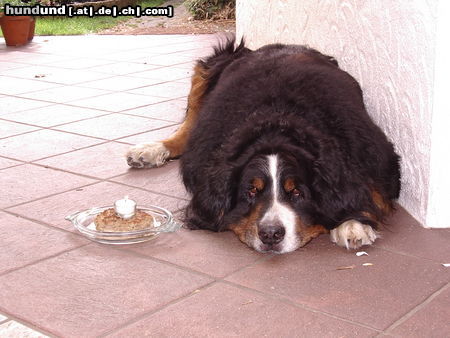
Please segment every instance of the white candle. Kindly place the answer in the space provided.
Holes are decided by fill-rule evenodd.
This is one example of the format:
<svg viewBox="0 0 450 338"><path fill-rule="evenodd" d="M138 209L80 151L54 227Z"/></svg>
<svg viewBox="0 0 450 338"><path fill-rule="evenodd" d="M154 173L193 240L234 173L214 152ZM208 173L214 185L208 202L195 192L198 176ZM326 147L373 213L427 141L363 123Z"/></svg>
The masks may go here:
<svg viewBox="0 0 450 338"><path fill-rule="evenodd" d="M136 203L135 201L128 198L128 196L123 197L125 198L116 201L114 205L114 207L116 214L120 217L124 219L128 219L132 218L135 214L136 208Z"/></svg>

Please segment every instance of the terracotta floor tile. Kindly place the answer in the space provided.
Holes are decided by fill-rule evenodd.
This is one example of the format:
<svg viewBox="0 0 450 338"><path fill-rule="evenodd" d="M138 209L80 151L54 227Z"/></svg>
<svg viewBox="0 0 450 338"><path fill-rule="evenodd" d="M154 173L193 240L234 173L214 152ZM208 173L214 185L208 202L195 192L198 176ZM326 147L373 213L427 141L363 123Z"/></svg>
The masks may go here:
<svg viewBox="0 0 450 338"><path fill-rule="evenodd" d="M73 84L96 80L109 77L110 75L93 71L85 70L76 70L45 66L30 66L11 70L4 72L4 75L13 76L28 79L34 79L38 81L49 82L59 84Z"/></svg>
<svg viewBox="0 0 450 338"><path fill-rule="evenodd" d="M5 76L0 76L0 93L5 94L14 95L28 92L35 91L43 90L56 87L61 85L48 83L34 80L23 79ZM1 64L0 67L1 70Z"/></svg>
<svg viewBox="0 0 450 338"><path fill-rule="evenodd" d="M128 145L112 142L108 142L108 143L83 149L65 154L38 161L37 163L52 167L99 178L106 178L121 174L128 173L129 167L126 162L125 153L129 147Z"/></svg>
<svg viewBox="0 0 450 338"><path fill-rule="evenodd" d="M2 72L11 69L13 69L28 66L25 64L23 64L15 62L0 61L0 74L2 74Z"/></svg>
<svg viewBox="0 0 450 338"><path fill-rule="evenodd" d="M160 195L113 183L103 182L67 192L29 203L7 209L10 211L24 216L29 218L38 220L69 231L76 231L71 223L64 218L75 212L85 210L93 207L112 206L115 201L122 198L127 195L136 201L139 206L144 206L154 205L162 207L174 212L181 209L186 206L186 201Z"/></svg>
<svg viewBox="0 0 450 338"><path fill-rule="evenodd" d="M6 114L15 112L24 111L29 109L42 107L52 105L48 102L26 99L20 98L18 97L6 96L4 97L0 97L0 116L6 115Z"/></svg>
<svg viewBox="0 0 450 338"><path fill-rule="evenodd" d="M2 250L0 250L0 274L23 266L69 249L78 247L85 244L89 243L89 241L80 237L66 233L14 216L0 212L0 222L1 226L0 239Z"/></svg>
<svg viewBox="0 0 450 338"><path fill-rule="evenodd" d="M1 157L0 158L0 169L6 168L22 164L22 162L17 161Z"/></svg>
<svg viewBox="0 0 450 338"><path fill-rule="evenodd" d="M160 259L217 277L223 277L228 274L254 262L265 255L252 250L238 240L238 238L231 232L223 232L219 233L203 230L194 230L183 229L173 234L168 234L157 238L149 242L137 244L127 247L127 249Z"/></svg>
<svg viewBox="0 0 450 338"><path fill-rule="evenodd" d="M87 146L96 144L103 141L88 137L75 135L68 133L50 130L40 130L37 131L0 140L0 155L26 161L31 161L58 154L78 149Z"/></svg>
<svg viewBox="0 0 450 338"><path fill-rule="evenodd" d="M363 248L370 255L357 257L354 251L347 251L330 243L326 235L302 249L290 254L276 256L259 264L247 268L227 278L231 281L266 292L283 296L305 305L380 329L384 329L414 306L421 302L450 279L448 273L441 265L428 261L395 254L376 248ZM354 269L338 270L338 268L353 265ZM362 266L363 263L372 263L374 266Z"/></svg>
<svg viewBox="0 0 450 338"><path fill-rule="evenodd" d="M82 87L92 88L96 88L114 91L123 91L160 83L164 80L160 79L152 79L140 78L129 76L114 76L109 78L101 80L93 81L84 83Z"/></svg>
<svg viewBox="0 0 450 338"><path fill-rule="evenodd" d="M39 332L25 326L15 321L8 321L0 326L0 336L3 338L16 338L20 337L33 338L44 338L49 337Z"/></svg>
<svg viewBox="0 0 450 338"><path fill-rule="evenodd" d="M154 97L132 94L119 92L111 94L103 95L99 97L90 98L71 102L72 105L104 110L113 112L117 112L138 107L160 102L167 99L159 97Z"/></svg>
<svg viewBox="0 0 450 338"><path fill-rule="evenodd" d="M120 139L119 142L125 142L130 144L147 143L158 141L160 141L168 137L174 133L179 127L179 125L176 125L164 128L163 128L140 134Z"/></svg>
<svg viewBox="0 0 450 338"><path fill-rule="evenodd" d="M95 67L95 68L112 63L112 62L107 60L101 59L78 57L79 58L75 58L67 60L61 60L50 63L53 67L57 67L71 69L84 69L91 68Z"/></svg>
<svg viewBox="0 0 450 338"><path fill-rule="evenodd" d="M72 132L88 136L98 137L110 140L155 129L167 126L173 123L170 122L135 116L119 114L112 114L63 125L56 127L56 129L66 131Z"/></svg>
<svg viewBox="0 0 450 338"><path fill-rule="evenodd" d="M63 72L56 72L45 78L45 81L49 81L54 82L65 84L71 84L69 85L77 84L81 85L86 82L91 81L103 79L110 77L110 75L86 69L87 70L72 70L64 69Z"/></svg>
<svg viewBox="0 0 450 338"><path fill-rule="evenodd" d="M110 91L72 86L59 86L61 87L44 90L36 91L30 93L22 94L21 97L46 101L58 103L63 103L78 100L85 98L101 96L101 95L110 93Z"/></svg>
<svg viewBox="0 0 450 338"><path fill-rule="evenodd" d="M391 218L387 220L388 224L383 231L383 237L376 242L377 247L385 248L391 251L405 253L407 254L430 259L443 263L450 260L449 250L450 236L450 229L425 229L406 212L402 207L398 206L398 210Z"/></svg>
<svg viewBox="0 0 450 338"><path fill-rule="evenodd" d="M67 190L94 182L94 180L56 170L48 169L32 165L24 165L0 170L1 180L2 197L0 200L0 207L7 207L33 200L42 197Z"/></svg>
<svg viewBox="0 0 450 338"><path fill-rule="evenodd" d="M30 66L12 69L7 70L2 72L2 75L15 77L33 80L41 81L42 78L36 78L36 76L42 76L46 77L49 76L55 72L62 72L63 70L46 65L34 65ZM52 82L51 80L47 82Z"/></svg>
<svg viewBox="0 0 450 338"><path fill-rule="evenodd" d="M195 48L195 42L176 41L172 41L162 45L158 45L157 49L160 54L165 55L170 53L174 53L186 51L191 50Z"/></svg>
<svg viewBox="0 0 450 338"><path fill-rule="evenodd" d="M177 99L173 100L170 100L134 109L123 111L123 113L130 114L152 118L162 119L167 121L182 122L184 119L186 112L187 102L183 99Z"/></svg>
<svg viewBox="0 0 450 338"><path fill-rule="evenodd" d="M178 64L188 62L193 62L192 58L188 56L178 53L174 54L158 55L146 57L146 60L149 64L167 66L177 65Z"/></svg>
<svg viewBox="0 0 450 338"><path fill-rule="evenodd" d="M128 91L130 93L161 97L169 98L173 98L186 97L189 93L190 87L185 85L184 83L180 83L171 81L165 83L148 86Z"/></svg>
<svg viewBox="0 0 450 338"><path fill-rule="evenodd" d="M0 48L0 50L2 49L7 50L8 48L8 53L4 53L0 54L0 61L3 61L8 62L16 60L20 58L20 57L24 57L28 55L31 55L31 53L29 53L15 49L12 50L5 45L3 43Z"/></svg>
<svg viewBox="0 0 450 338"><path fill-rule="evenodd" d="M162 193L179 198L190 199L182 183L179 171L179 161L172 161L159 168L131 169L127 174L111 179L114 181L124 183L129 185L146 189L153 192Z"/></svg>
<svg viewBox="0 0 450 338"><path fill-rule="evenodd" d="M167 81L172 81L186 78L191 77L193 71L171 67L163 67L152 70L146 71L133 74L133 76L146 78L157 79L159 78L164 79Z"/></svg>
<svg viewBox="0 0 450 338"><path fill-rule="evenodd" d="M101 115L108 114L108 112L97 110L60 104L56 104L48 106L42 108L38 108L21 112L6 114L2 117L6 119L24 123L32 124L44 127L49 127L57 125L76 121Z"/></svg>
<svg viewBox="0 0 450 338"><path fill-rule="evenodd" d="M57 256L0 277L0 306L12 314L27 318L29 322L57 335L67 337L91 337L96 336L107 330L113 329L141 314L155 309L189 293L210 282L208 278L135 256L105 245L96 245L92 244Z"/></svg>
<svg viewBox="0 0 450 338"><path fill-rule="evenodd" d="M193 60L204 58L214 53L213 47L211 46L207 46L209 47L198 48L187 51L180 52L183 56L188 57L189 57ZM179 67L180 65L178 64L174 67Z"/></svg>
<svg viewBox="0 0 450 338"><path fill-rule="evenodd" d="M401 337L448 337L450 332L450 289L449 284L443 292L441 293L430 302L402 323L389 333Z"/></svg>
<svg viewBox="0 0 450 338"><path fill-rule="evenodd" d="M10 136L16 135L35 130L39 129L38 128L18 123L0 120L0 139L9 137Z"/></svg>
<svg viewBox="0 0 450 338"><path fill-rule="evenodd" d="M18 57L16 58L17 62L19 62L26 65L33 65L37 66L42 65L50 65L54 63L67 60L67 61L71 60L75 60L78 59L72 56L62 55L44 54L32 53L26 53L31 55L29 55Z"/></svg>
<svg viewBox="0 0 450 338"><path fill-rule="evenodd" d="M107 55L118 50L137 48L143 43L138 37L126 36L103 36L100 38L95 35L82 35L74 36L45 36L35 37L34 43L39 43L39 49L41 53L48 53L64 55L67 54L73 54L72 58L76 56L85 57L89 57L89 55Z"/></svg>
<svg viewBox="0 0 450 338"><path fill-rule="evenodd" d="M139 72L143 72L161 67L156 65L132 62L116 62L111 64L95 67L95 72L97 72L115 75L123 75L135 73Z"/></svg>
<svg viewBox="0 0 450 338"><path fill-rule="evenodd" d="M44 81L48 81L53 82L65 84L81 84L88 81L98 80L103 79L110 76L107 74L97 72L88 70L72 70L64 69L61 71L56 71L43 78Z"/></svg>
<svg viewBox="0 0 450 338"><path fill-rule="evenodd" d="M156 49L151 50L150 48L148 49L142 48L144 49L130 50L118 51L102 56L103 59L115 61L130 62L146 63L147 58L152 55L160 55Z"/></svg>
<svg viewBox="0 0 450 338"><path fill-rule="evenodd" d="M200 291L189 297L131 325L120 330L108 337L170 337L174 336L193 337L372 337L376 332L371 330L290 305L254 292L219 283Z"/></svg>

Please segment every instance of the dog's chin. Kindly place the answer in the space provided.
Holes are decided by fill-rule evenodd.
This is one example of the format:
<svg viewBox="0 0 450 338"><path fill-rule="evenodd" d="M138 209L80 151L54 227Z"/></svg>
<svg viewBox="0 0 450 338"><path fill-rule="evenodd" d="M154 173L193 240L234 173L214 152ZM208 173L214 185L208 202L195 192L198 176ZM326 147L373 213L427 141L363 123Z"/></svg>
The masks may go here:
<svg viewBox="0 0 450 338"><path fill-rule="evenodd" d="M287 245L286 244L282 242L274 245L271 245L265 244L258 240L257 243L253 243L253 245L250 245L252 248L261 253L283 254L295 251L296 250L301 246L298 243Z"/></svg>

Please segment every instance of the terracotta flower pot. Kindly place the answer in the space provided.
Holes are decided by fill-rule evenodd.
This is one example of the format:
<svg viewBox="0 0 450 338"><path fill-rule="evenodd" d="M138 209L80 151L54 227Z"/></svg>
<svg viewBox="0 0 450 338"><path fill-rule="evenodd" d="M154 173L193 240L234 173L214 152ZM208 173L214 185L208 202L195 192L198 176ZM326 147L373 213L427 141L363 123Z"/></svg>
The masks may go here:
<svg viewBox="0 0 450 338"><path fill-rule="evenodd" d="M35 32L35 28L36 20L34 17L31 17L30 27L29 30L28 41L31 42L33 40Z"/></svg>
<svg viewBox="0 0 450 338"><path fill-rule="evenodd" d="M20 46L25 44L29 42L30 28L32 17L28 16L6 16L6 15L0 18L0 23L7 46Z"/></svg>

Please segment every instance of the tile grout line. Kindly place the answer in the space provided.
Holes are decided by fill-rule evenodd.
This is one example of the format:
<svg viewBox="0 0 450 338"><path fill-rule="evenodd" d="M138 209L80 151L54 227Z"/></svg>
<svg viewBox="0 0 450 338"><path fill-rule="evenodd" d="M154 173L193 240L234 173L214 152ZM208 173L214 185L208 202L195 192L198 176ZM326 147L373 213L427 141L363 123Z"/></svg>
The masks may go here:
<svg viewBox="0 0 450 338"><path fill-rule="evenodd" d="M0 326L3 324L8 322L12 320L11 319L5 315L1 313L0 314L0 315L4 315L6 318L4 320L0 320Z"/></svg>
<svg viewBox="0 0 450 338"><path fill-rule="evenodd" d="M129 253L148 260L155 261L162 264L171 266L175 268L181 269L187 272L215 279L214 281L202 287L197 289L198 290L206 289L214 285L221 283L233 286L243 290L249 291L261 295L265 298L276 300L288 305L303 309L303 310L333 318L337 320L346 322L357 326L366 328L376 332L381 333L381 330L367 325L363 323L356 322L336 315L312 308L300 303L295 302L283 296L275 294L269 293L254 289L226 280L226 278L244 269L267 260L271 259L273 255L262 257L221 277L217 277L183 266L151 256L149 256L127 249L121 249L117 248L117 250L122 250ZM140 315L109 331L105 332L97 337L105 337L148 317L170 306L188 298L196 294L196 292L191 292L191 293L165 304L158 308Z"/></svg>
<svg viewBox="0 0 450 338"><path fill-rule="evenodd" d="M75 235L80 238L87 239L87 238L80 233L78 232L73 232L64 228L61 228L53 225L49 223L46 223L34 218L27 216L22 215L14 212L3 209L0 209L0 211L10 215L16 217L35 223L45 227L49 229L58 231L67 235ZM86 243L90 245L90 242Z"/></svg>
<svg viewBox="0 0 450 338"><path fill-rule="evenodd" d="M1 116L0 119L5 121L19 124L44 129L50 129L68 124L84 121L115 114L119 114L129 116L137 116L151 120L172 122L173 123L179 123L181 122L156 118L136 114L126 113L129 111L170 101L183 99L187 96L173 97L175 98L155 97L156 98L167 99L158 102L135 107L125 109L117 112L113 111L105 110L98 108L92 108L76 105L71 103L85 98L65 102L57 102L43 101L35 99L25 98L7 94L6 97L13 97L21 99L33 100L51 103L47 106L27 109L22 111L11 112ZM103 112L105 113L102 114L78 120L48 126L43 126L31 123L8 119L8 115L51 107L61 105L76 108L81 108ZM25 132L0 138L0 140L15 136L26 134L38 131L39 130L34 130ZM106 95L113 93L128 93L127 89L122 91L116 91L99 96ZM88 136L83 134L73 133L82 136ZM99 97L98 96L86 97L86 98ZM69 132L62 130L56 130L62 132ZM128 135L123 137L134 136L132 135ZM170 83L175 81L166 81ZM138 96L142 94L134 94ZM87 137L93 137L92 135Z"/></svg>
<svg viewBox="0 0 450 338"><path fill-rule="evenodd" d="M102 142L100 142L78 148L72 150L35 159L31 161L25 161L15 158L9 157L4 155L0 155L2 157L13 160L21 162L24 164L38 164L34 162L36 162L50 158L59 156L82 150L93 147L109 143L115 142L123 144L133 144L126 142L120 140L125 138L132 137L151 132L157 131L161 129L173 127L178 125L181 123L172 122L170 124L141 132L127 135L112 139L107 139L96 136L90 136L74 132L57 129L52 128L63 125L73 123L71 122L49 127L39 127L40 129L22 133L23 134L14 135L3 138L6 139L12 137L20 136L26 134L37 132L44 130L47 130L64 133L94 139ZM77 121L77 122L115 114L119 113L108 113L98 116L84 119ZM154 118L152 118L146 118L150 120ZM30 124L20 123L23 124L28 125Z"/></svg>
<svg viewBox="0 0 450 338"><path fill-rule="evenodd" d="M8 169L21 166L27 164L25 163L18 163L20 164L16 164L0 168L0 171L6 169Z"/></svg>
<svg viewBox="0 0 450 338"><path fill-rule="evenodd" d="M37 93L45 91L49 91L59 89L66 87L75 88L94 90L101 90L109 92L104 94L81 97L70 101L56 102L54 103L59 104L61 104L77 100L81 100L94 97L108 94L115 93L115 91L114 90L95 88L88 88L79 86L76 84L63 84L61 85L56 87L52 87L44 89L34 90L11 94L17 96L18 96L25 99L34 99L36 98L32 98L22 95L25 95L33 93ZM31 80L29 79L22 79L25 80ZM4 95L8 95L10 94L6 94ZM85 69L80 69L83 70ZM40 99L35 99L38 100Z"/></svg>
<svg viewBox="0 0 450 338"><path fill-rule="evenodd" d="M55 168L47 165L31 162L27 162L16 166L19 166L27 164L57 171L78 176L89 179L93 180L94 182L82 185L55 193L50 194L33 199L23 202L11 205L8 205L1 208L0 209L5 211L28 203L32 203L47 198L70 192L79 189L102 183L111 183L116 184L145 192L149 192L153 194L160 195L171 198L181 201L188 201L189 199L184 198L171 195L165 193L134 186L121 182L117 181L113 181L113 179L122 176L127 175L127 173L123 173L106 178L97 178L97 177L69 171L64 169L59 168ZM8 168L4 168L0 170L7 169ZM174 212L180 211L179 209ZM109 142L105 142L104 144Z"/></svg>
<svg viewBox="0 0 450 338"><path fill-rule="evenodd" d="M382 247L375 244L375 245L372 246L375 248L384 251L394 254L411 258L432 262L438 264L442 264L442 261L438 261L434 259L425 257L423 257L407 253L402 251L398 251Z"/></svg>
<svg viewBox="0 0 450 338"><path fill-rule="evenodd" d="M196 294L200 291L207 289L218 283L214 280L198 288L193 291L188 292L188 293L170 301L154 309L144 312L137 316L132 318L118 326L112 329L107 330L100 334L95 337L97 338L103 338L115 333L137 322L153 315L158 312L178 303L183 301L183 300L187 299Z"/></svg>
<svg viewBox="0 0 450 338"><path fill-rule="evenodd" d="M27 327L28 328L47 336L51 338L58 338L60 337L49 331L20 317L13 315L7 311L0 305L0 312L5 314L8 318L5 322L1 323L0 325L10 321L14 321L19 323Z"/></svg>
<svg viewBox="0 0 450 338"><path fill-rule="evenodd" d="M410 318L415 314L421 310L434 300L435 298L445 291L450 288L450 283L448 282L445 284L426 298L426 299L419 304L415 306L385 329L384 329L382 333L389 334L396 328L402 324Z"/></svg>
<svg viewBox="0 0 450 338"><path fill-rule="evenodd" d="M167 197L174 198L183 201L190 201L190 198L187 198L179 197L165 193L161 192L157 192L157 191L135 186L125 183L118 181L114 181L111 179L106 179L103 181L110 183L120 184L120 185L135 189L141 190L147 192L153 193L154 194L161 195ZM126 175L128 174L126 172L125 174L121 174L114 177L112 178L114 178Z"/></svg>
<svg viewBox="0 0 450 338"><path fill-rule="evenodd" d="M133 254L143 258L158 262L162 264L169 265L179 269L182 269L187 272L198 274L214 279L214 283L210 284L224 283L245 290L254 292L264 296L265 298L269 298L280 301L286 304L300 308L306 311L320 314L340 320L378 332L382 332L381 330L362 323L357 322L344 318L338 316L334 314L322 311L291 300L281 295L266 292L255 289L233 282L226 280L228 277L252 266L268 260L274 257L273 254L261 257L250 263L230 272L221 277L216 277L212 275L170 262L170 261L163 260L153 256L149 256L129 249L124 248L123 250L131 254ZM159 309L161 310L167 306L165 306ZM116 331L114 331L107 333L110 334ZM139 319L140 320L146 317L145 316ZM158 312L159 310L153 312ZM150 316L154 313L148 315Z"/></svg>
<svg viewBox="0 0 450 338"><path fill-rule="evenodd" d="M9 119L7 118L9 114L3 115L5 116L0 117L0 120L11 122L23 125L35 127L43 129L50 129L68 124L79 122L87 120L96 118L110 115L115 114L114 112L110 112L102 110L86 108L92 110L98 110L96 111L103 113L98 115L68 122L60 123L55 125L45 126L35 124L31 123L25 122ZM66 104L55 104L51 106L61 105L65 105ZM9 136L7 137L0 138L3 139L13 136ZM40 108L33 108L33 110L36 109L42 109ZM73 107L69 105L65 106ZM14 114L16 113L12 113L10 114ZM88 135L84 135L82 136L86 136ZM42 107L45 108L47 107Z"/></svg>
<svg viewBox="0 0 450 338"><path fill-rule="evenodd" d="M264 256L221 277L217 277L183 266L151 256L149 256L127 249L122 249L125 251L143 258L158 262L162 264L169 265L179 269L182 269L187 272L203 275L210 278L214 278L214 281L207 287L220 283L226 284L245 290L259 294L266 298L280 301L284 303L304 310L310 312L316 313L355 325L369 329L376 332L381 333L381 330L370 326L366 324L357 322L338 316L334 314L315 309L300 303L295 302L283 296L276 294L268 293L226 280L230 276L256 264L259 264L264 261L270 259L275 255L271 255L267 257ZM172 304L167 304L158 309L156 309L150 313L141 316L137 319L120 327L110 331L100 336L103 337L118 331L140 320L150 316L171 305ZM183 299L187 299L190 295L183 297ZM173 304L178 303L178 301L174 300ZM200 289L206 289L206 286Z"/></svg>
<svg viewBox="0 0 450 338"><path fill-rule="evenodd" d="M121 249L117 248L117 249L147 260L150 260L161 264L166 265L191 273L211 279L213 279L212 281L183 296L181 296L154 309L132 318L113 329L107 331L96 337L105 337L116 332L141 320L151 316L158 312L159 312L172 305L176 304L197 294L199 291L207 289L221 282L223 282L226 277L232 274L240 271L248 267L261 261L270 259L273 255L266 257L262 257L232 272L221 277L217 277L183 266L151 256L146 255L127 249Z"/></svg>
<svg viewBox="0 0 450 338"><path fill-rule="evenodd" d="M13 273L17 271L37 264L47 260L52 259L59 256L64 254L91 244L90 241L89 243L85 243L68 249L63 250L54 254L36 260L18 267L7 270L0 273L0 277L2 277L8 274Z"/></svg>
<svg viewBox="0 0 450 338"><path fill-rule="evenodd" d="M101 181L97 180L99 181L89 183L66 190L59 192L43 196L33 199L23 202L11 205L6 205L8 206L3 207L0 210L7 211L9 209L24 205L28 203L31 203L39 201L43 199L56 196L62 194L77 190L83 188L88 187L95 184L101 183Z"/></svg>
<svg viewBox="0 0 450 338"><path fill-rule="evenodd" d="M192 269L188 267L177 264L169 261L152 256L146 255L139 252L134 251L131 249L122 247L122 248L113 246L112 249L122 252L125 252L132 255L143 259L148 260L174 268L199 276L211 279L215 281L220 281L221 277L216 277L200 271Z"/></svg>
<svg viewBox="0 0 450 338"><path fill-rule="evenodd" d="M358 322L347 319L343 317L338 316L332 313L330 313L317 309L308 306L302 303L291 300L284 296L251 288L228 280L223 280L223 283L245 290L250 291L262 295L267 298L280 301L281 302L304 310L310 312L323 315L329 317L352 324L358 326L366 328L377 332L381 332L381 330L363 323Z"/></svg>
<svg viewBox="0 0 450 338"><path fill-rule="evenodd" d="M126 135L128 136L122 136L117 138L111 139L111 141L116 142L121 139L125 138L138 136L143 134L158 131L167 128L173 127L179 125L180 123L181 122L176 122L163 120L151 118L146 117L148 118L146 119L157 120L158 123L160 121L169 122L170 124L145 131L137 133ZM116 114L120 114L128 116L137 116L135 115L118 113Z"/></svg>

